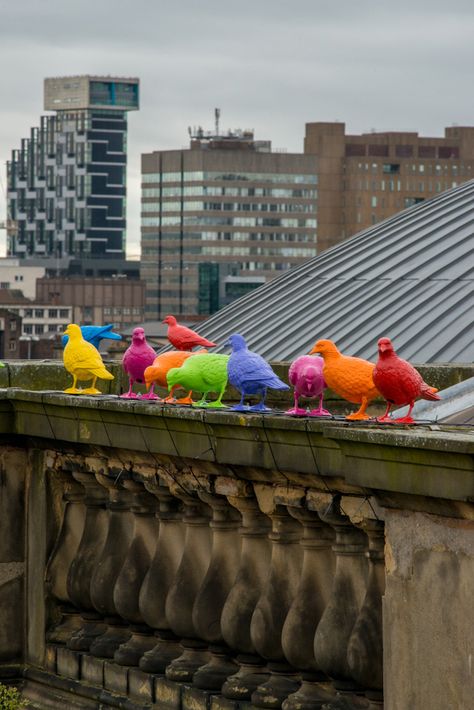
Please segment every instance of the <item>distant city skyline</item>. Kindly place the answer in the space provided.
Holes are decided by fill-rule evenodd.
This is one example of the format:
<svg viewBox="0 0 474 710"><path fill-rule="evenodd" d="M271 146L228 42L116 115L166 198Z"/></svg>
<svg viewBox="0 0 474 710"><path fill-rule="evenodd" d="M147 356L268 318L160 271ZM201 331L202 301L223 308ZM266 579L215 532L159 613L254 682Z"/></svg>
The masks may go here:
<svg viewBox="0 0 474 710"><path fill-rule="evenodd" d="M213 0L184 0L173 8L154 6L142 0L130 4L122 0L105 0L93 4L88 0L73 5L53 0L21 0L20 4L2 6L1 44L4 70L0 78L2 101L0 128L0 221L6 218L6 161L43 110L42 90L44 77L86 73L138 76L141 82L141 109L129 124L128 148L129 160L128 174L127 253L137 255L140 241L140 155L149 151L188 147L188 125L214 128L214 107L221 107L221 128L254 128L256 139L269 139L275 147L302 153L305 122L341 120L350 134L376 130L415 131L425 136L442 136L445 125L474 125L474 100L470 87L473 55L474 7L469 0L400 2L395 6L366 0L356 3L345 0L327 6L308 0L268 3L243 1L229 8ZM4 253L6 236L0 231L0 253Z"/></svg>

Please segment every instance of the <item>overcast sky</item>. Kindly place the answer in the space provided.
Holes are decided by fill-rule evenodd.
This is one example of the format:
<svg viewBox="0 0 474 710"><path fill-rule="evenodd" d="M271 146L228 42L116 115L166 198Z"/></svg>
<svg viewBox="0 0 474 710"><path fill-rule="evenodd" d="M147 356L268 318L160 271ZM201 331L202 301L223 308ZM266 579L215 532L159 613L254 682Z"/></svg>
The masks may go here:
<svg viewBox="0 0 474 710"><path fill-rule="evenodd" d="M43 77L79 74L107 74L139 77L141 82L141 111L129 114L128 167L128 252L137 255L139 248L140 153L187 146L187 126L214 127L213 107L221 107L221 128L254 128L258 139L271 139L274 147L301 152L306 121L345 121L347 133L375 130L418 131L422 135L441 136L446 125L474 125L474 0L249 0L175 0L175 4L157 0L0 0L1 113L0 148L2 187L0 194L0 219L5 219L5 162L43 112ZM0 231L0 248L5 242L5 233Z"/></svg>

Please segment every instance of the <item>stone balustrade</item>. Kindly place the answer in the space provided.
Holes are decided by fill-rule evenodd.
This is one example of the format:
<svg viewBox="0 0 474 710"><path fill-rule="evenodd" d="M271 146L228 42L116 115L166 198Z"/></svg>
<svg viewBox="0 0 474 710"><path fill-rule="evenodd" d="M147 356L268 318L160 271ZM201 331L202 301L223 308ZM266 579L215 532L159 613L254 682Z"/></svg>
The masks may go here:
<svg viewBox="0 0 474 710"><path fill-rule="evenodd" d="M167 407L149 403L9 390L0 401L0 463L8 500L17 500L20 485L24 503L17 526L25 530L24 581L24 648L15 647L11 625L0 636L5 672L24 678L24 695L40 707L101 707L233 710L260 708L347 710L363 709L420 710L463 706L471 680L468 660L470 611L465 590L474 559L469 540L474 530L474 441L469 431L447 429L386 427ZM421 600L432 572L444 579L459 613L466 613L467 641L458 636L452 641L462 656L442 660L462 683L444 692L443 705L428 704L442 692L417 688L400 682L400 662L408 674L406 655L411 649L400 630L407 622L439 602L439 592ZM439 631L445 628L445 620L428 617ZM8 598L0 583L0 611ZM460 584L455 590L449 579L451 572ZM404 631L412 643L413 628ZM419 561L416 573L409 565Z"/></svg>

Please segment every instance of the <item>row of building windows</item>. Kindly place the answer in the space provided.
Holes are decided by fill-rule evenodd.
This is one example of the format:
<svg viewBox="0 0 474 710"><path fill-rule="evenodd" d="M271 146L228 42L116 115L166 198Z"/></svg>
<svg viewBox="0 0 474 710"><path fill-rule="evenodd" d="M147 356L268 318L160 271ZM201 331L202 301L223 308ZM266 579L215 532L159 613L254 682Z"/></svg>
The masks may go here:
<svg viewBox="0 0 474 710"><path fill-rule="evenodd" d="M154 202L146 203L142 203L142 212L146 213L155 212L168 212L193 211L221 211L238 212L242 211L249 212L281 212L285 213L292 212L308 213L316 211L316 205L312 203L305 204L297 203L250 203L216 202L209 202L193 200L187 200L183 202L169 201L171 202L162 202L161 205Z"/></svg>
<svg viewBox="0 0 474 710"><path fill-rule="evenodd" d="M451 173L453 176L471 174L471 165L457 164L432 164L416 163L412 164L406 163L357 163L357 170L366 172L370 171L374 174L381 172L386 174L405 173L421 173L431 175L438 175ZM350 162L346 167L350 169L352 164Z"/></svg>
<svg viewBox="0 0 474 710"><path fill-rule="evenodd" d="M222 197L260 197L291 198L296 197L314 199L317 197L317 190L305 188L280 188L246 187L210 186L205 185L183 186L177 186L154 188L142 188L142 198L167 197L209 196Z"/></svg>
<svg viewBox="0 0 474 710"><path fill-rule="evenodd" d="M254 173L250 172L236 173L227 173L211 171L186 171L180 172L144 173L142 176L142 183L149 183L184 182L231 181L247 181L271 183L317 184L317 176L313 174L294 174L272 173Z"/></svg>
<svg viewBox="0 0 474 710"><path fill-rule="evenodd" d="M413 192L439 192L458 186L458 181L422 181L408 180L404 182L401 180L367 180L358 180L353 189L361 191L381 191L398 192L402 191ZM351 185L348 189L351 190Z"/></svg>
<svg viewBox="0 0 474 710"><path fill-rule="evenodd" d="M212 256L225 256L232 257L256 255L280 257L305 257L309 258L316 255L316 249L313 247L302 248L294 247L277 247L279 248L239 246L227 245L229 246L193 246L186 249L187 254L196 254ZM172 248L167 249L163 247L163 255L168 251L174 255L175 250Z"/></svg>
<svg viewBox="0 0 474 710"><path fill-rule="evenodd" d="M142 313L142 309L136 307L132 308L127 307L119 308L104 307L103 312L104 316L115 315L139 315Z"/></svg>
<svg viewBox="0 0 474 710"><path fill-rule="evenodd" d="M350 157L364 156L366 155L374 157L387 157L392 154L400 158L408 158L415 157L416 153L418 158L427 159L459 159L459 146L446 146L420 145L416 146L408 144L400 144L393 146L378 143L366 145L361 143L348 143L345 147L345 156Z"/></svg>
<svg viewBox="0 0 474 710"><path fill-rule="evenodd" d="M142 217L142 227L157 226L177 226L181 224L186 225L202 225L206 226L219 225L225 225L241 227L250 227L263 226L293 228L308 228L315 229L317 225L317 219L270 218L258 217L181 217L177 214L176 216L158 217Z"/></svg>
<svg viewBox="0 0 474 710"><path fill-rule="evenodd" d="M63 333L66 328L68 324L64 323L59 325L57 324L47 324L49 325L41 324L23 324L23 334L28 335L34 334L39 335L46 333Z"/></svg>
<svg viewBox="0 0 474 710"><path fill-rule="evenodd" d="M201 233L184 233L182 241L187 244L194 241L221 241L244 242L255 241L276 242L315 243L315 236L307 233L288 233L246 232L205 232ZM142 242L142 256L152 255L156 255L159 243L173 242L178 245L181 241L181 236L179 232L173 233L165 233L161 235L154 235L152 240L148 233L145 238Z"/></svg>

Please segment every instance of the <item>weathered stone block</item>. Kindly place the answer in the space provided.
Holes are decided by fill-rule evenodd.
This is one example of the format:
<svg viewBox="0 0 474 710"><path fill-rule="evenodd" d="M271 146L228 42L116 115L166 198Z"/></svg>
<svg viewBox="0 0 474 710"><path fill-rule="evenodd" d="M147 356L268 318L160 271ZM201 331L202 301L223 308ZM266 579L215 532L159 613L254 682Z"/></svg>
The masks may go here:
<svg viewBox="0 0 474 710"><path fill-rule="evenodd" d="M239 710L239 705L238 701L233 700L225 698L221 696L212 696L210 706L210 710Z"/></svg>
<svg viewBox="0 0 474 710"><path fill-rule="evenodd" d="M155 701L158 707L164 710L181 710L182 685L166 679L165 677L156 677L154 683L155 697Z"/></svg>
<svg viewBox="0 0 474 710"><path fill-rule="evenodd" d="M81 676L81 668L82 654L64 647L57 647L57 673L70 679L79 680Z"/></svg>
<svg viewBox="0 0 474 710"><path fill-rule="evenodd" d="M91 684L100 687L102 687L104 683L104 660L85 654L82 659L82 671L81 675L82 679Z"/></svg>
<svg viewBox="0 0 474 710"><path fill-rule="evenodd" d="M45 649L44 663L45 669L53 673L57 673L56 657L57 655L57 646L52 644L48 644Z"/></svg>
<svg viewBox="0 0 474 710"><path fill-rule="evenodd" d="M105 661L104 664L104 687L108 690L121 695L127 695L128 691L128 668L120 666L111 662Z"/></svg>
<svg viewBox="0 0 474 710"><path fill-rule="evenodd" d="M207 691L188 686L184 686L182 694L182 710L210 710L212 693Z"/></svg>
<svg viewBox="0 0 474 710"><path fill-rule="evenodd" d="M154 676L150 675L136 668L130 668L128 677L129 689L128 691L130 698L134 701L141 703L147 703L154 702Z"/></svg>

